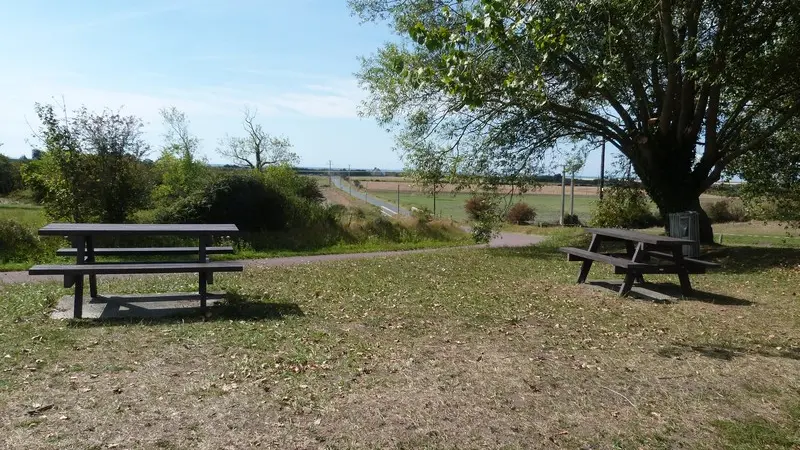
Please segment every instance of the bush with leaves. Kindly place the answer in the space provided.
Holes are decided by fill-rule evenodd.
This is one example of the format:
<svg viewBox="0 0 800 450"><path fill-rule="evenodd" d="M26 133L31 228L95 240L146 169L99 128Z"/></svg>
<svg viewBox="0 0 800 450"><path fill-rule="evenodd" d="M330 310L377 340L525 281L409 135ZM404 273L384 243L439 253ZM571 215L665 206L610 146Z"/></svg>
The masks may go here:
<svg viewBox="0 0 800 450"><path fill-rule="evenodd" d="M571 214L567 213L563 216L563 220L562 222L564 226L581 226L582 224L579 219L579 217L575 214Z"/></svg>
<svg viewBox="0 0 800 450"><path fill-rule="evenodd" d="M286 190L288 194L309 200L313 202L320 203L325 200L319 185L314 178L300 175L297 171L287 164L282 164L268 167L264 170L263 175L265 181Z"/></svg>
<svg viewBox="0 0 800 450"><path fill-rule="evenodd" d="M263 182L261 178L254 174L239 173L220 177L211 182L198 192L177 201L169 207L160 210L156 217L159 222L170 223L235 223L240 230L249 232L286 229L289 220L291 201L280 188Z"/></svg>
<svg viewBox="0 0 800 450"><path fill-rule="evenodd" d="M590 222L591 226L604 227L637 228L645 228L660 225L661 221L652 213L646 194L640 189L634 185L617 185L606 189L604 199L597 202Z"/></svg>
<svg viewBox="0 0 800 450"><path fill-rule="evenodd" d="M123 222L129 220L134 212L148 205L153 183L149 173L149 167L141 160L149 149L140 132L143 125L140 119L133 116L124 116L108 111L99 114L91 113L84 108L75 111L69 118L58 118L52 105L37 105L36 111L42 124L37 137L41 140L40 158L24 166L22 173L25 184L35 191L37 197L41 197L47 213L52 219L80 222Z"/></svg>
<svg viewBox="0 0 800 450"><path fill-rule="evenodd" d="M746 212L742 206L733 204L728 200L719 200L708 205L704 208L708 216L712 223L741 222L748 220Z"/></svg>
<svg viewBox="0 0 800 450"><path fill-rule="evenodd" d="M506 215L506 221L512 224L523 225L533 222L536 216L535 210L529 205L523 202L518 202L510 208Z"/></svg>
<svg viewBox="0 0 800 450"><path fill-rule="evenodd" d="M501 217L495 199L488 195L476 195L465 201L465 211L467 215L472 222L471 226L473 238L477 243L484 243L489 242L496 233L501 221Z"/></svg>
<svg viewBox="0 0 800 450"><path fill-rule="evenodd" d="M5 155L0 155L0 195L6 195L16 190L22 189L22 181L20 173L20 163L13 161Z"/></svg>
<svg viewBox="0 0 800 450"><path fill-rule="evenodd" d="M40 247L38 238L32 231L14 220L0 219L0 262L4 263L9 262L21 262L33 260L40 252Z"/></svg>
<svg viewBox="0 0 800 450"><path fill-rule="evenodd" d="M466 200L464 206L467 217L471 220L476 221L494 211L496 207L491 197L487 195L474 195Z"/></svg>

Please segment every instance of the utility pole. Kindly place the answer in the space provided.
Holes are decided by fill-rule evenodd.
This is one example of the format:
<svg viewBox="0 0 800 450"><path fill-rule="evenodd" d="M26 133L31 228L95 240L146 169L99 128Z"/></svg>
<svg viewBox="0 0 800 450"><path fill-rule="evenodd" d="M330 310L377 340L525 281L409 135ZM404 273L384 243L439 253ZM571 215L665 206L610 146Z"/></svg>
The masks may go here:
<svg viewBox="0 0 800 450"><path fill-rule="evenodd" d="M348 168L348 180L349 195L352 196L352 188L351 171L351 167L349 163Z"/></svg>
<svg viewBox="0 0 800 450"><path fill-rule="evenodd" d="M399 217L400 211L400 186L398 182L397 189L397 214Z"/></svg>
<svg viewBox="0 0 800 450"><path fill-rule="evenodd" d="M329 160L329 184L333 185L332 180L332 162L333 161Z"/></svg>
<svg viewBox="0 0 800 450"><path fill-rule="evenodd" d="M565 203L566 190L565 189L566 167L565 165L562 169L561 185L562 189L561 198L561 214L559 220L559 224L563 226L564 225Z"/></svg>
<svg viewBox="0 0 800 450"><path fill-rule="evenodd" d="M605 138L603 138L602 143L601 156L600 179L599 199L601 200L603 199L604 181L604 167L605 163L606 143Z"/></svg>

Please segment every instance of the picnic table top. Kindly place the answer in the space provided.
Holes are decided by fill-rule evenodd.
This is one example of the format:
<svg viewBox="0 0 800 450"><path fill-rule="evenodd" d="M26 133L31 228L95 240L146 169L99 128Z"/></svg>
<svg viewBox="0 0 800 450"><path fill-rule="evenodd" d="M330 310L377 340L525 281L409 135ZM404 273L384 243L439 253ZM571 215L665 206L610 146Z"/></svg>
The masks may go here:
<svg viewBox="0 0 800 450"><path fill-rule="evenodd" d="M634 242L639 242L659 246L676 246L681 245L692 244L695 242L689 239L654 235L633 230L612 228L587 228L586 232L603 236Z"/></svg>
<svg viewBox="0 0 800 450"><path fill-rule="evenodd" d="M38 230L39 235L66 236L111 235L209 235L214 234L219 235L236 234L239 230L235 224L113 224L91 223L51 223Z"/></svg>

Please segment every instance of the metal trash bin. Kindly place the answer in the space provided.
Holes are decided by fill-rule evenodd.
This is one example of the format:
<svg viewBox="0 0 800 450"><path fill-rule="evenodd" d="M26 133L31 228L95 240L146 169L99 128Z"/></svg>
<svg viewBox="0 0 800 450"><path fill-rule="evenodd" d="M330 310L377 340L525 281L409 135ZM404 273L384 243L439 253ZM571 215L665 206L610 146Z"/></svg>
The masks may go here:
<svg viewBox="0 0 800 450"><path fill-rule="evenodd" d="M693 257L699 257L700 254L699 217L698 213L694 211L688 211L686 212L672 213L668 215L669 221L669 234L671 237L684 238L694 241L694 244L683 245L683 252L684 256Z"/></svg>

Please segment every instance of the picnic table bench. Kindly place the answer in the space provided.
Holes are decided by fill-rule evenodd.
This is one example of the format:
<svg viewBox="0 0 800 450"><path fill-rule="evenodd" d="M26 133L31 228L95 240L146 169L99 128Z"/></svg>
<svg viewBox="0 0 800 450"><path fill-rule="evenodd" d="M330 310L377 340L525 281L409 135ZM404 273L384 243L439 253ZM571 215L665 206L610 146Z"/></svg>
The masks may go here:
<svg viewBox="0 0 800 450"><path fill-rule="evenodd" d="M692 290L689 274L703 274L709 268L719 267L719 264L694 258L683 256L683 246L695 242L688 239L653 235L631 230L608 228L587 228L587 232L592 234L591 242L587 250L570 247L563 247L559 249L568 255L568 261L582 261L578 276L577 283L584 284L594 261L610 264L615 267L615 273L626 274L619 291L620 296L626 295L632 289L634 282L644 282L644 274L678 274L682 295L691 296ZM610 254L600 252L601 242L624 242L626 253Z"/></svg>
<svg viewBox="0 0 800 450"><path fill-rule="evenodd" d="M35 265L29 269L29 275L64 275L64 287L74 287L74 318L82 317L84 276L89 276L90 298L98 298L96 276L110 274L181 273L199 273L198 291L202 308L206 308L207 284L213 284L213 273L218 272L242 272L242 263L210 261L207 255L233 253L233 247L210 247L213 235L226 236L238 233L238 228L232 224L98 224L76 223L52 223L38 230L41 236L64 236L70 240L72 247L57 250L56 255L76 257L76 264ZM94 248L95 238L103 236L153 236L157 235L198 237L198 245L186 247L154 247ZM198 255L195 261L108 262L98 263L95 258L102 256L172 256L177 255Z"/></svg>

